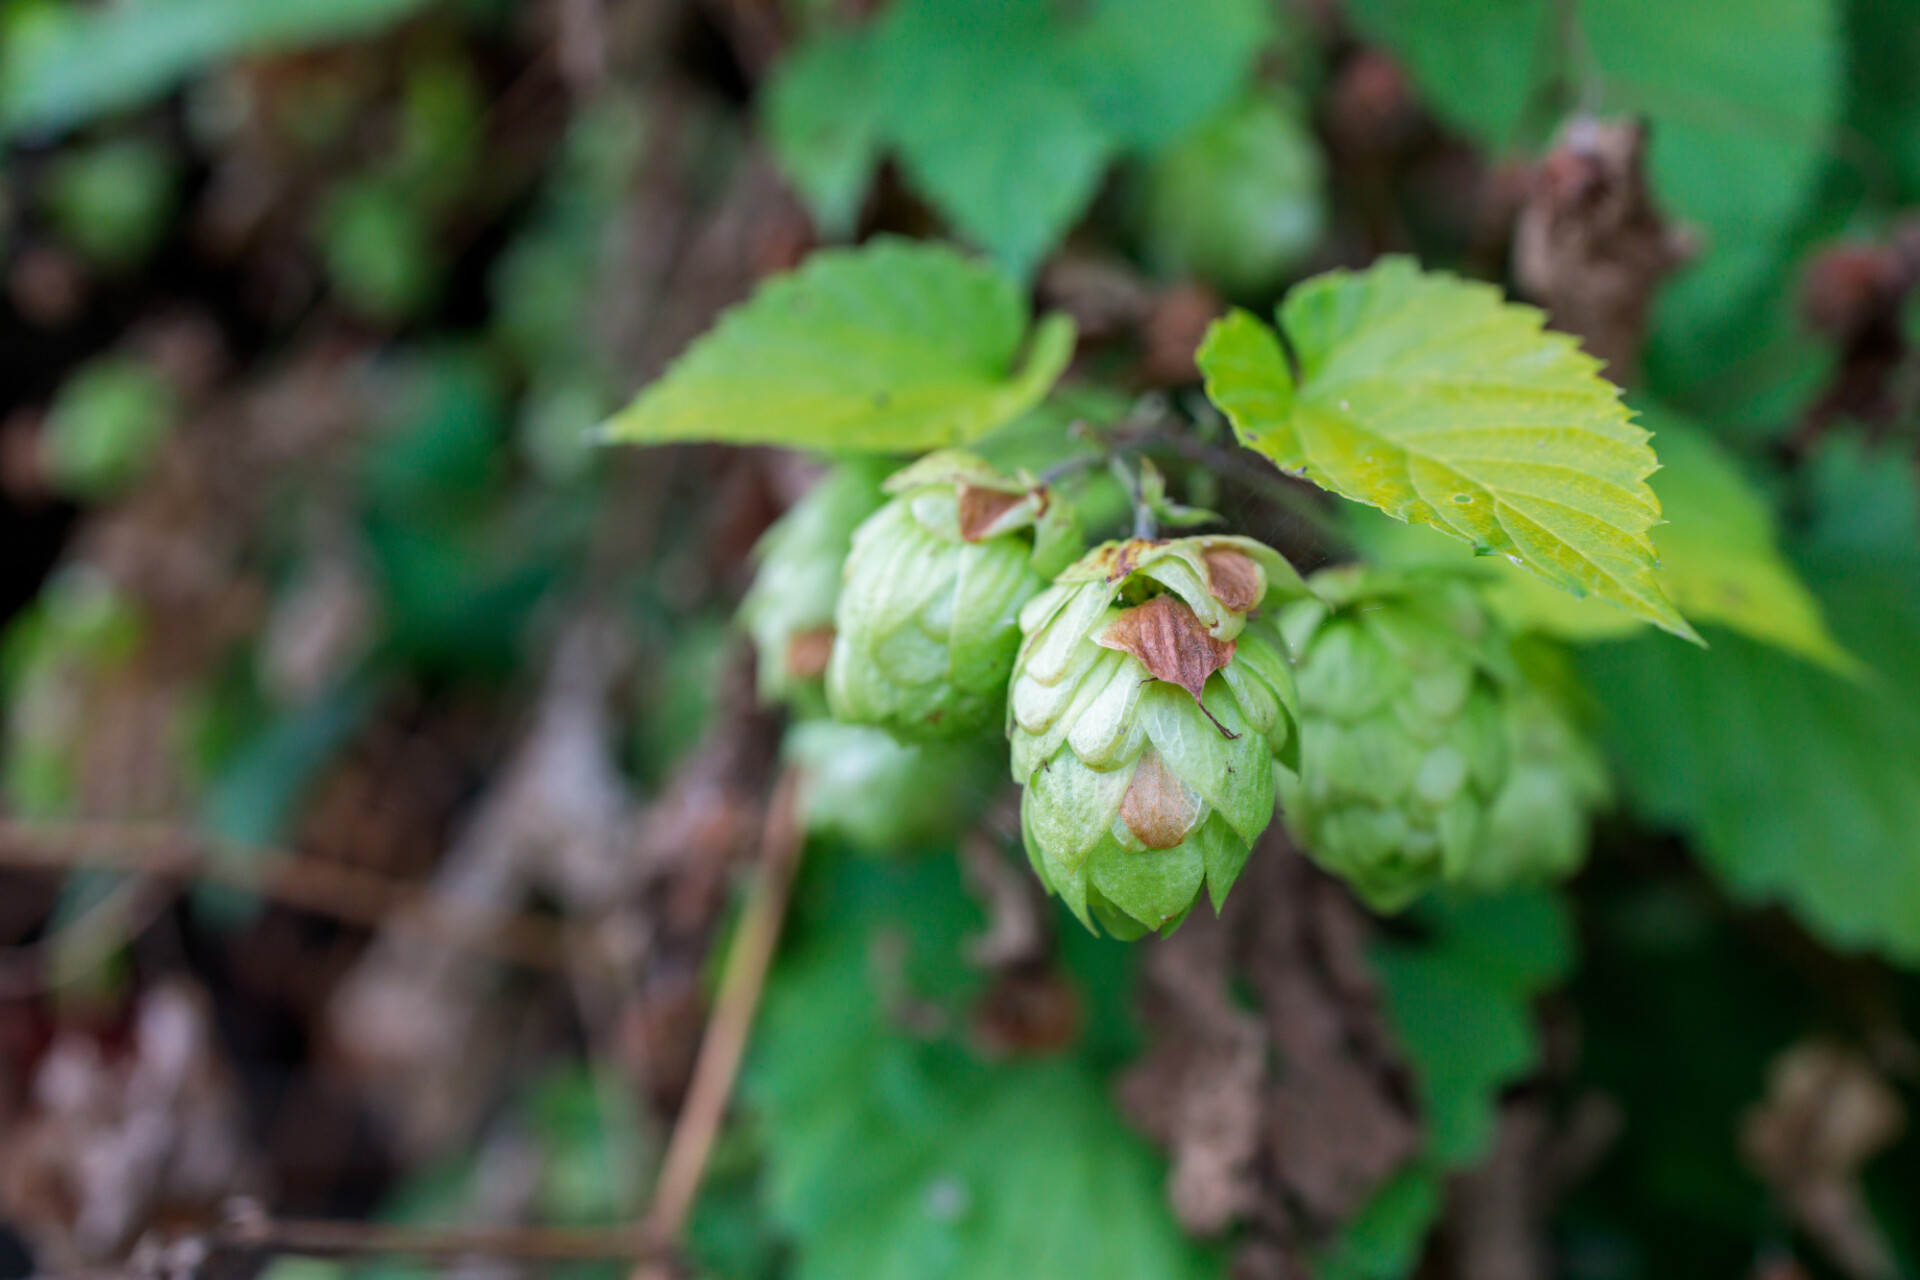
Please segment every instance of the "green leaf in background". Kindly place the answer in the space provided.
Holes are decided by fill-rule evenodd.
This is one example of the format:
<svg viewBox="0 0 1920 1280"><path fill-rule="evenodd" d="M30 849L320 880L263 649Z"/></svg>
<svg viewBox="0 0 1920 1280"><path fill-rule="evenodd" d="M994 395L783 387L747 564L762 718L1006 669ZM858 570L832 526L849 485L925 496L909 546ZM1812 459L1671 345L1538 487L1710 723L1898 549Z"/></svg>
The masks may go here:
<svg viewBox="0 0 1920 1280"><path fill-rule="evenodd" d="M1423 945L1394 941L1381 944L1373 955L1389 1024L1412 1065L1427 1132L1427 1154L1450 1168L1472 1164L1485 1154L1492 1136L1499 1091L1536 1068L1540 1054L1531 1007L1534 998L1566 979L1575 957L1572 921L1564 899L1548 889L1529 889L1476 897L1440 895L1427 901L1416 916L1433 926L1432 938Z"/></svg>
<svg viewBox="0 0 1920 1280"><path fill-rule="evenodd" d="M1827 160L1842 103L1844 52L1835 0L1695 0L1683 5L1648 4L1643 0L1583 0L1577 7L1576 48L1565 48L1559 5L1549 0L1354 0L1353 13L1361 28L1396 51L1437 113L1496 152L1545 141L1543 133L1579 109L1645 117L1651 126L1650 170L1661 209L1700 234L1702 254L1674 278L1660 296L1650 364L1690 385L1725 371L1701 355L1709 335L1726 326L1748 326L1760 290L1795 222L1807 210ZM1911 79L1909 62L1897 62L1900 36L1867 57L1885 79ZM1877 135L1898 142L1903 137L1897 116L1874 119ZM1914 25L1898 2L1899 24Z"/></svg>
<svg viewBox="0 0 1920 1280"><path fill-rule="evenodd" d="M1694 0L1682 5L1648 5L1642 0L1583 0L1578 10L1581 29L1601 81L1603 110L1647 117L1652 129L1649 162L1654 189L1664 210L1702 235L1703 251L1697 262L1674 277L1657 300L1654 344L1683 366L1703 331L1723 322L1744 323L1753 298L1792 225L1808 207L1832 147L1841 108L1844 61L1838 6L1831 0Z"/></svg>
<svg viewBox="0 0 1920 1280"><path fill-rule="evenodd" d="M1652 532L1660 560L1654 578L1690 622L1720 624L1851 677L1861 674L1860 663L1830 635L1820 605L1779 549L1772 508L1751 485L1732 457L1699 428L1664 410L1646 409L1641 423L1653 430L1662 466L1650 479L1667 521ZM1597 598L1573 598L1505 562L1488 564L1488 603L1512 626L1582 642L1631 636L1643 624L1638 618ZM1393 564L1458 562L1460 549L1415 526L1394 523L1366 512L1354 525L1369 554Z"/></svg>
<svg viewBox="0 0 1920 1280"><path fill-rule="evenodd" d="M113 271L124 271L145 259L163 235L174 202L177 179L174 160L168 149L149 139L137 136L117 138L59 153L50 164L44 196L51 217L62 238L92 262Z"/></svg>
<svg viewBox="0 0 1920 1280"><path fill-rule="evenodd" d="M1264 93L1236 103L1165 152L1149 170L1145 210L1146 236L1149 254L1164 271L1194 273L1227 290L1245 293L1271 288L1311 253L1323 234L1326 212L1324 161L1299 102Z"/></svg>
<svg viewBox="0 0 1920 1280"><path fill-rule="evenodd" d="M1390 47L1404 62L1425 97L1445 122L1465 131L1496 152L1510 150L1525 141L1524 126L1541 122L1529 119L1529 109L1541 106L1539 87L1555 62L1553 6L1543 0L1349 0L1347 11L1365 35Z"/></svg>
<svg viewBox="0 0 1920 1280"><path fill-rule="evenodd" d="M1275 34L1273 7L1262 0L1185 0L1175 5L1159 0L1097 0L1083 25L1072 33L1071 63L1094 115L1123 145L1152 154L1176 141L1226 105L1251 72L1260 50Z"/></svg>
<svg viewBox="0 0 1920 1280"><path fill-rule="evenodd" d="M1898 201L1907 205L1920 199L1920 79L1912 71L1920 62L1920 23L1916 23L1910 0L1850 0L1844 7L1850 38L1851 93L1848 104L1848 125L1877 149L1878 159L1892 171Z"/></svg>
<svg viewBox="0 0 1920 1280"><path fill-rule="evenodd" d="M779 65L768 85L764 119L770 142L824 234L840 237L851 233L881 148L883 118L875 80L876 67L871 33L828 31L806 42Z"/></svg>
<svg viewBox="0 0 1920 1280"><path fill-rule="evenodd" d="M1428 1232L1441 1210L1443 1173L1479 1162L1491 1145L1501 1091L1538 1067L1541 1052L1531 1007L1535 998L1568 978L1575 955L1574 925L1565 898L1547 889L1525 889L1487 896L1440 895L1424 900L1414 916L1431 931L1423 943L1395 939L1375 946L1372 960L1380 981L1387 1021L1411 1065L1426 1130L1426 1149L1375 1193L1344 1227L1318 1262L1321 1280L1400 1280L1413 1272Z"/></svg>
<svg viewBox="0 0 1920 1280"><path fill-rule="evenodd" d="M64 3L26 7L10 17L0 35L0 135L64 130L111 112L139 106L167 93L198 71L234 58L265 55L369 34L423 7L422 0L130 0L124 3L84 8Z"/></svg>
<svg viewBox="0 0 1920 1280"><path fill-rule="evenodd" d="M1783 901L1820 934L1843 949L1878 948L1908 964L1920 962L1920 860L1914 857L1915 832L1920 832L1920 729L1909 701L1847 682L1731 633L1723 633L1708 654L1641 640L1595 647L1580 662L1595 701L1609 714L1610 735L1631 804L1647 821L1687 831L1706 863L1734 894L1749 901ZM1913 652L1920 652L1920 635L1908 635Z"/></svg>
<svg viewBox="0 0 1920 1280"><path fill-rule="evenodd" d="M1920 504L1909 460L1897 455L1875 456L1842 439L1817 458L1812 534L1796 551L1841 641L1875 670L1872 682L1848 682L1731 635L1708 654L1678 653L1642 642L1595 647L1580 662L1596 702L1607 712L1628 796L1644 818L1689 832L1705 862L1735 894L1749 901L1784 901L1815 931L1842 948L1877 948L1906 964L1920 963L1920 860L1914 857L1914 833L1920 830Z"/></svg>
<svg viewBox="0 0 1920 1280"><path fill-rule="evenodd" d="M1181 1234L1165 1204L1161 1163L1112 1111L1104 1082L1076 1057L986 1063L961 1044L966 1010L953 1002L971 983L958 954L962 935L981 926L949 858L913 862L844 864L816 878L798 939L771 982L748 1085L767 1140L771 1210L797 1241L799 1280L1081 1280L1179 1280L1219 1274ZM893 1022L914 1009L918 1031Z"/></svg>
<svg viewBox="0 0 1920 1280"><path fill-rule="evenodd" d="M1021 1L981 4L974 0L904 0L890 8L877 33L880 94L906 171L968 238L988 249L1013 272L1025 277L1086 208L1114 151L1114 140L1068 79L1061 45L1046 5Z"/></svg>
<svg viewBox="0 0 1920 1280"><path fill-rule="evenodd" d="M1906 964L1920 964L1920 863L1913 855L1914 832L1920 831L1920 502L1909 460L1895 452L1875 455L1845 437L1831 442L1812 467L1814 523L1795 555L1820 595L1837 634L1876 674L1872 682L1852 685L1749 644L1727 644L1711 663L1656 661L1640 645L1600 646L1582 658L1589 685L1610 714L1629 796L1645 817L1689 831L1707 863L1735 893L1750 900L1782 900L1827 939L1845 948L1877 948Z"/></svg>
<svg viewBox="0 0 1920 1280"><path fill-rule="evenodd" d="M176 394L160 370L149 361L130 356L104 356L80 367L60 388L48 410L40 448L47 477L56 488L69 495L94 500L109 499L124 492L144 476L171 429L177 413Z"/></svg>
<svg viewBox="0 0 1920 1280"><path fill-rule="evenodd" d="M1242 441L1283 468L1350 499L1379 507L1396 519L1426 524L1470 544L1478 554L1501 554L1571 592L1605 598L1681 637L1698 639L1654 579L1650 531L1661 509L1645 479L1658 465L1644 430L1632 423L1616 389L1569 336L1545 331L1539 311L1503 302L1496 288L1422 271L1406 258L1387 258L1364 272L1334 271L1291 290L1278 315L1298 357L1302 383L1296 388L1276 334L1246 312L1235 312L1212 326L1197 356L1210 396L1232 422Z"/></svg>
<svg viewBox="0 0 1920 1280"><path fill-rule="evenodd" d="M1326 1251L1317 1260L1317 1280L1402 1280L1414 1272L1429 1231L1442 1210L1444 1191L1440 1174L1429 1163L1417 1161L1405 1167L1376 1192L1342 1228Z"/></svg>
<svg viewBox="0 0 1920 1280"><path fill-rule="evenodd" d="M692 439L781 445L827 451L907 452L969 442L1019 417L1046 396L1071 356L1075 330L1064 316L1050 316L1028 333L1026 304L1011 278L943 245L883 239L857 249L817 252L792 274L775 278L734 309L605 428L609 440L647 444Z"/></svg>
<svg viewBox="0 0 1920 1280"><path fill-rule="evenodd" d="M1154 155L1234 99L1275 27L1260 0L1191 0L1176 6L1157 0L1101 0L1071 8L1040 0L897 0L869 29L827 29L802 44L777 71L766 105L769 140L825 231L846 234L881 152L892 149L913 181L962 234L1024 278L1089 207L1110 160L1130 150Z"/></svg>

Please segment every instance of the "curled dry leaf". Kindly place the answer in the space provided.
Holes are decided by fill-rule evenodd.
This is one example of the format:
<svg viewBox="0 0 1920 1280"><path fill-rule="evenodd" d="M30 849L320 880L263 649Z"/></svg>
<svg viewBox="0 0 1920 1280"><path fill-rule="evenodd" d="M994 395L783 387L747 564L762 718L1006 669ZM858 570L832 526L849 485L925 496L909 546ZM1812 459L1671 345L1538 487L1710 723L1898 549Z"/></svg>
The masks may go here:
<svg viewBox="0 0 1920 1280"><path fill-rule="evenodd" d="M1259 604L1265 583L1262 571L1252 558L1243 553L1229 548L1215 547L1202 552L1208 578L1207 585L1209 592L1224 605L1235 612L1245 613Z"/></svg>
<svg viewBox="0 0 1920 1280"><path fill-rule="evenodd" d="M1209 633L1188 605L1175 597L1162 595L1122 612L1096 639L1101 646L1130 653L1142 663L1155 678L1185 688L1198 702L1209 677L1232 660L1236 642L1219 640Z"/></svg>
<svg viewBox="0 0 1920 1280"><path fill-rule="evenodd" d="M957 489L959 524L962 538L969 542L978 542L998 534L1003 518L1027 500L1030 495L962 483Z"/></svg>

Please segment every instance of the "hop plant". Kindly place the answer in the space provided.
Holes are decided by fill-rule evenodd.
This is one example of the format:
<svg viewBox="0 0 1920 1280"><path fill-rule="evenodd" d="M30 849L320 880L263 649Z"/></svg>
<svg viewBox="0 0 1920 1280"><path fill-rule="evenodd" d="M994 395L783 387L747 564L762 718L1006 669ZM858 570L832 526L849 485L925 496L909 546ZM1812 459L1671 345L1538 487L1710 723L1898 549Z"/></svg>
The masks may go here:
<svg viewBox="0 0 1920 1280"><path fill-rule="evenodd" d="M1275 635L1250 615L1273 589L1300 590L1300 579L1277 553L1250 538L1202 535L1168 541L1133 540L1102 545L1070 568L1021 612L1022 644L1012 679L1008 716L1014 778L1023 785L1022 826L1029 857L1042 880L1084 921L1126 939L1169 928L1186 916L1204 884L1217 911L1274 811L1274 761L1296 746L1294 678Z"/></svg>
<svg viewBox="0 0 1920 1280"><path fill-rule="evenodd" d="M768 529L756 547L757 573L739 608L737 617L756 647L758 688L762 701L788 703L803 711L819 712L824 706L823 680L834 638L834 613L855 528L884 502L881 485L887 469L880 459L858 459L837 464L797 503Z"/></svg>
<svg viewBox="0 0 1920 1280"><path fill-rule="evenodd" d="M1044 486L1027 479L1010 479L970 454L947 451L930 455L885 482L890 500L855 530L835 618L836 631L826 678L829 703L837 719L880 726L907 740L959 737L991 724L1002 706L1019 636L1019 611L1081 548L1074 514Z"/></svg>
<svg viewBox="0 0 1920 1280"><path fill-rule="evenodd" d="M1567 873L1584 857L1588 814L1606 795L1605 775L1591 748L1547 690L1529 678L1515 658L1511 640L1483 608L1473 584L1457 574L1397 574L1341 568L1314 575L1314 597L1287 606L1281 624L1297 664L1302 712L1300 766L1279 773L1284 812L1299 843L1323 866L1346 879L1376 910L1398 910L1439 882L1490 888Z"/></svg>

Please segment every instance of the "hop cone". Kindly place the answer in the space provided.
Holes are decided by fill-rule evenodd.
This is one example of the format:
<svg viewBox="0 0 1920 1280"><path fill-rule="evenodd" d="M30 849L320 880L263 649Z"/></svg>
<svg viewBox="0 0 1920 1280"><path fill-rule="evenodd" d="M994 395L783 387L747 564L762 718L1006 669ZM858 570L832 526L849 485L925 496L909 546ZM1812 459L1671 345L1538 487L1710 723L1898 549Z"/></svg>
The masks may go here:
<svg viewBox="0 0 1920 1280"><path fill-rule="evenodd" d="M1299 590L1299 578L1278 554L1249 538L1217 536L1104 544L1069 569L1020 613L1025 638L1014 670L1008 717L1014 777L1023 784L1022 821L1029 856L1040 878L1091 928L1093 918L1123 939L1166 928L1182 919L1205 884L1217 911L1274 811L1274 759L1294 746L1294 680L1276 637L1248 614L1275 588Z"/></svg>
<svg viewBox="0 0 1920 1280"><path fill-rule="evenodd" d="M1564 651L1543 644L1518 650L1523 680L1509 689L1504 702L1509 772L1490 808L1487 841L1480 855L1468 861L1460 880L1469 887L1488 892L1523 882L1563 878L1577 870L1587 854L1591 813L1612 800L1610 777L1600 753L1570 710L1572 677L1565 669Z"/></svg>
<svg viewBox="0 0 1920 1280"><path fill-rule="evenodd" d="M878 460L861 459L837 465L765 533L755 551L760 567L739 608L739 621L755 643L758 659L758 688L763 701L790 703L816 713L824 708L822 681L832 644L834 611L840 592L842 570L857 526L885 500L880 487L886 466Z"/></svg>
<svg viewBox="0 0 1920 1280"><path fill-rule="evenodd" d="M1297 663L1302 713L1301 767L1279 773L1283 806L1296 838L1321 865L1346 879L1377 910L1397 910L1442 881L1488 888L1569 871L1584 855L1588 811L1605 796L1605 778L1589 747L1547 691L1528 678L1516 661L1510 639L1485 611L1471 583L1454 575L1401 575L1342 568L1314 576L1317 597L1287 607L1281 624Z"/></svg>
<svg viewBox="0 0 1920 1280"><path fill-rule="evenodd" d="M836 633L827 674L828 699L836 718L879 726L908 741L961 736L990 724L999 715L1019 637L1020 608L1080 549L1078 528L1070 512L1043 486L1004 477L970 454L943 452L928 456L890 479L884 488L893 498L856 529L835 617Z"/></svg>

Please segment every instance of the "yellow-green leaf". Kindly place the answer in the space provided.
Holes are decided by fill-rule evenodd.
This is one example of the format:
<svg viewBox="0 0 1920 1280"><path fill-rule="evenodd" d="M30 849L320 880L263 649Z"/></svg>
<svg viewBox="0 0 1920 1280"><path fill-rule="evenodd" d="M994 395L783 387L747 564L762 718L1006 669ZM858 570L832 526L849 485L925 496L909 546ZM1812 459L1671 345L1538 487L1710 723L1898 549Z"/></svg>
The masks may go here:
<svg viewBox="0 0 1920 1280"><path fill-rule="evenodd" d="M1723 450L1697 427L1666 410L1644 409L1641 420L1652 429L1663 465L1651 479L1667 520L1653 532L1660 560L1655 577L1685 617L1693 623L1717 623L1847 676L1858 676L1862 665L1832 637L1817 601L1778 549L1772 510ZM1503 563L1492 567L1488 601L1511 625L1579 641L1617 638L1640 628L1640 620L1593 597L1578 600L1545 586L1540 580ZM1361 530L1368 551L1391 563L1423 563L1456 559L1459 550L1410 527L1376 519Z"/></svg>
<svg viewBox="0 0 1920 1280"><path fill-rule="evenodd" d="M1488 555L1500 554L1570 592L1603 597L1683 638L1698 639L1656 581L1650 528L1660 520L1660 504L1645 479L1658 466L1646 432L1633 423L1615 388L1570 337L1544 330L1540 311L1504 302L1496 289L1441 273L1424 273L1408 258L1387 258L1364 272L1331 271L1290 292L1278 317L1299 360L1296 386L1276 334L1243 311L1215 323L1198 353L1209 394L1231 420L1242 441L1284 469L1399 519L1429 525Z"/></svg>
<svg viewBox="0 0 1920 1280"><path fill-rule="evenodd" d="M883 238L860 248L817 252L794 272L774 279L727 313L664 374L603 428L610 440L638 443L698 440L781 445L825 451L910 452L969 442L1012 421L1044 398L1072 356L1075 328L1065 316L1049 316L1029 333L1026 299L1007 275L948 246Z"/></svg>

